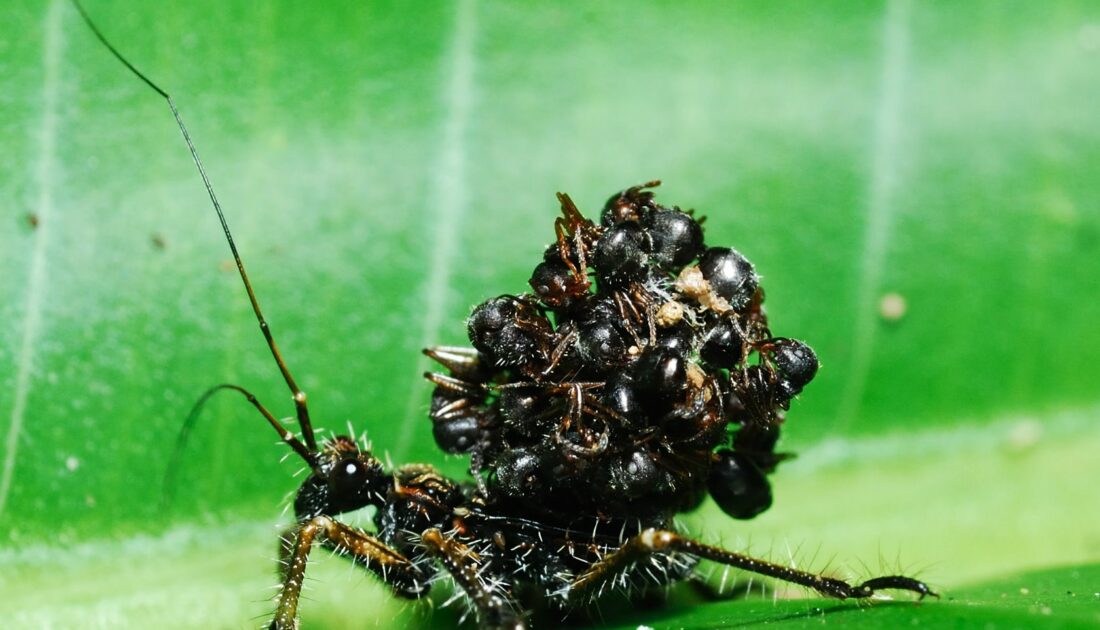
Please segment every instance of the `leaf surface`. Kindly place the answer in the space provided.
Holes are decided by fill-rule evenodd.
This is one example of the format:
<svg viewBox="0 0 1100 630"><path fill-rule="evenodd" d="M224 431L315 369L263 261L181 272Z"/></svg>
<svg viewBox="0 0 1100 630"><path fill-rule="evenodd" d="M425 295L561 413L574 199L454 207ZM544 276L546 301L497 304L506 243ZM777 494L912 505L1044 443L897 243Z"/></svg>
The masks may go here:
<svg viewBox="0 0 1100 630"><path fill-rule="evenodd" d="M236 2L130 5L89 0L87 8L118 48L175 96L216 186L269 320L320 427L363 430L396 462L428 461L461 476L465 462L438 454L431 440L421 346L465 342L464 317L483 298L521 291L552 230L556 191L568 192L591 214L618 188L661 177L660 200L706 214L707 241L744 251L763 275L774 332L809 341L824 368L790 413L782 447L803 455L776 477L777 505L752 524L733 523L708 507L686 520L698 532L782 558L788 545L817 546L846 561L902 552L904 569L935 561L934 578L958 600L849 610L789 623L901 614L946 627L954 610L994 623L1040 622L1029 603L1001 604L966 584L1007 584L1005 576L1046 566L1069 566L1042 579L1073 581L1100 561L1095 494L1100 300L1100 116L1100 11L1091 3L972 2L961 6L895 1L861 3L485 3L329 3L325 7ZM7 209L0 239L0 514L0 575L14 619L118 627L173 617L180 627L237 627L264 613L273 527L296 468L244 400L216 397L193 433L171 510L160 505L165 468L185 411L210 384L239 382L284 417L294 411L259 333L199 180L165 104L111 59L64 1L7 3L0 31L0 195ZM669 613L670 626L736 622L765 604L748 601ZM1058 612L1077 598L1052 604L1051 624L1090 619ZM353 578L371 602L389 601L368 578ZM764 615L804 614L801 602L782 602ZM306 617L336 604L317 592Z"/></svg>

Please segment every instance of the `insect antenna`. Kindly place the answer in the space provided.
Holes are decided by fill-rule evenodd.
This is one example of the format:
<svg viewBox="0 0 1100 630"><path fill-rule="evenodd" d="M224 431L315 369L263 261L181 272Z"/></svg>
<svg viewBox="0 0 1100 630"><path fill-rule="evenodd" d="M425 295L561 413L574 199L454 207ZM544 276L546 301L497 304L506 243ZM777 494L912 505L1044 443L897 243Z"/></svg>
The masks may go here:
<svg viewBox="0 0 1100 630"><path fill-rule="evenodd" d="M176 121L191 154L194 163L202 179L222 227L237 268L261 331L285 381L292 393L297 413L297 418L305 443L306 450L299 449L300 443L295 439L293 443L283 435L283 439L312 465L317 446L308 410L306 394L299 388L278 348L271 330L264 316L218 199L195 146L172 97L126 59L105 37L90 17L78 0L71 1L91 31L113 56L149 87L165 99ZM231 385L220 385L205 393L192 411L194 415L212 393L225 389L233 389L242 393L265 415L282 434L287 433L245 389Z"/></svg>
<svg viewBox="0 0 1100 630"><path fill-rule="evenodd" d="M181 428L169 460L161 497L161 507L167 509L173 501L176 484L176 473L182 460L182 456L191 432L201 412L211 397L222 391L235 391L244 396L249 403L253 405L291 448L309 464L313 465L315 460L314 453L280 422L251 392L240 386L233 384L219 384L205 391L191 408Z"/></svg>

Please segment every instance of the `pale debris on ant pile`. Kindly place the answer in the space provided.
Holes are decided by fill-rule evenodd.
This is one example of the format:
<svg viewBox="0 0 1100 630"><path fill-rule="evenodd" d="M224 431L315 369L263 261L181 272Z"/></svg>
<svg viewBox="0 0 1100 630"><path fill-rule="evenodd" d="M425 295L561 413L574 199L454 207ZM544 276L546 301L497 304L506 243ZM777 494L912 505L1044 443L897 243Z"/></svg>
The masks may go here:
<svg viewBox="0 0 1100 630"><path fill-rule="evenodd" d="M529 514L659 518L696 507L708 492L731 517L750 518L769 508L772 499L767 477L783 457L774 452L784 409L817 372L818 360L808 345L792 339L771 337L763 307L763 291L752 264L735 249L705 246L702 227L690 213L656 204L650 183L615 194L604 207L599 226L583 217L568 196L560 195L563 214L555 223L556 238L529 279L534 294L502 295L475 307L467 326L475 351L435 347L427 352L451 372L428 376L436 384L431 413L436 441L447 453L471 453L472 469L486 497L513 504Z"/></svg>
<svg viewBox="0 0 1100 630"><path fill-rule="evenodd" d="M316 542L375 572L401 597L423 597L438 579L450 578L483 628L526 629L531 601L540 597L564 611L587 605L609 591L634 593L693 577L701 559L795 583L836 598L869 598L888 588L934 595L925 583L900 575L874 577L856 585L694 541L675 530L674 515L698 506L708 493L729 516L749 519L771 506L767 476L785 456L774 451L784 410L815 374L819 363L806 343L771 336L762 306L763 296L753 265L734 249L704 246L702 225L689 213L655 204L650 183L620 192L607 202L598 225L586 219L567 196L559 195L563 213L555 222L556 237L530 278L534 294L499 296L477 306L466 324L473 348L437 347L424 351L450 371L426 375L435 384L430 415L437 443L445 452L470 454L473 482L455 482L424 464L403 465L389 472L375 456L343 436L328 441L318 450L285 438L313 468L294 501L297 522L284 538L281 589L273 629L296 628L297 605L308 554ZM376 506L375 533L341 524L333 516L369 505Z"/></svg>
<svg viewBox="0 0 1100 630"><path fill-rule="evenodd" d="M783 411L817 372L815 353L803 342L771 336L762 307L763 295L753 265L734 249L704 246L701 224L691 214L654 203L651 183L616 194L605 206L599 226L584 218L567 195L559 195L564 215L555 221L556 238L531 276L532 294L494 297L475 308L467 324L473 348L436 347L425 351L450 372L426 375L435 387L430 414L437 443L448 453L470 453L473 482L460 483L421 463L390 469L348 437L336 437L316 447L302 396L297 398L305 445L287 432L283 438L313 470L299 490L294 503L296 522L283 538L281 573L283 581L272 629L295 629L300 591L310 549L318 543L376 573L398 596L422 598L439 579L450 578L483 628L526 629L531 598L543 598L564 611L590 604L608 591L632 593L693 577L700 558L798 584L836 598L869 598L886 588L933 594L924 582L898 575L875 577L856 585L693 541L675 530L673 516L698 506L708 493L727 514L748 519L771 506L767 476L785 456L774 452ZM370 505L376 507L374 533L340 523L334 516Z"/></svg>
<svg viewBox="0 0 1100 630"><path fill-rule="evenodd" d="M657 181L621 192L608 201L598 225L584 218L568 196L559 195L563 216L553 223L556 237L529 280L535 294L491 298L475 309L466 325L474 348L433 347L425 352L450 372L426 375L435 386L430 413L435 439L445 452L470 454L473 482L459 483L420 463L390 470L344 435L316 446L304 422L305 445L288 435L283 436L312 468L295 501L296 525L283 537L282 585L272 629L296 629L298 600L310 549L317 542L376 573L399 597L423 597L440 578L450 578L483 629L526 629L531 598L544 598L564 612L590 604L610 590L629 595L694 577L700 559L806 586L831 597L867 599L888 588L935 596L925 583L900 575L876 576L856 585L697 542L674 530L673 516L699 506L708 493L731 518L749 519L772 505L767 476L785 456L774 452L783 412L817 372L817 358L806 343L772 336L762 309L763 295L754 267L737 250L704 246L702 225L688 212L657 205L650 190ZM367 506L375 506L374 533L347 526L332 517Z"/></svg>
<svg viewBox="0 0 1100 630"><path fill-rule="evenodd" d="M767 476L785 456L774 452L783 412L815 375L819 363L810 347L799 341L771 336L763 309L763 293L753 265L735 249L704 246L702 226L691 213L655 204L651 182L616 194L605 204L599 226L585 218L567 196L559 194L563 215L554 222L556 238L532 273L533 294L499 296L478 305L467 322L472 348L435 347L425 351L450 372L427 375L435 387L430 414L436 441L445 452L470 454L473 483L455 482L424 463L390 469L352 438L340 436L317 442L307 400L275 344L215 193L172 97L114 49L76 0L72 1L93 33L116 58L169 104L219 219L255 315L279 371L292 394L301 436L294 435L248 390L232 383L213 387L200 399L181 433L177 453L201 405L216 391L241 393L310 469L294 500L295 522L282 538L279 593L271 628L287 630L298 628L298 607L309 554L316 543L377 574L399 597L422 598L439 579L450 578L484 629L526 629L530 599L542 596L564 610L585 605L609 590L632 592L692 577L700 558L794 583L833 597L866 599L887 588L934 595L925 583L900 575L874 577L856 585L697 542L674 530L673 516L699 505L708 493L728 515L749 519L771 506ZM374 532L344 524L334 517L368 506L375 507Z"/></svg>

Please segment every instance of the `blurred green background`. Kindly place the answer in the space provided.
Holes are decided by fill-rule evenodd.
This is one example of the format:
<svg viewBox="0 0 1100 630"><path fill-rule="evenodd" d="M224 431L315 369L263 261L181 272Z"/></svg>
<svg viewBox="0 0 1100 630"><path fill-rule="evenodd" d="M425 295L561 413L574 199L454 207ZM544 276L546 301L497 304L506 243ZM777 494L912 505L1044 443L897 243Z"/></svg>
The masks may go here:
<svg viewBox="0 0 1100 630"><path fill-rule="evenodd" d="M87 3L87 9L122 52L175 96L214 181L270 322L323 428L364 430L394 462L427 461L460 476L466 462L438 454L431 440L421 346L465 342L464 318L474 303L521 289L552 231L558 190L593 214L611 192L655 177L665 180L657 199L705 213L708 243L737 246L762 272L774 332L810 341L823 369L790 414L783 447L801 454L775 476L776 506L751 523L733 522L708 505L684 523L702 538L844 576L903 570L929 580L949 597L923 606L836 607L832 602L761 599L700 605L678 599L660 610L604 619L610 626L703 627L736 623L1076 627L1100 623L1099 370L1100 352L1100 5L1087 2L770 2L528 3L463 0L453 3ZM254 627L269 610L276 536L296 468L259 417L235 397L216 398L194 433L172 509L160 507L161 480L184 414L205 387L228 380L250 388L282 416L294 411L258 331L201 184L165 103L111 59L63 0L8 0L0 10L0 265L0 616L8 627ZM455 615L395 601L371 579L325 557L312 566L305 627L454 623Z"/></svg>

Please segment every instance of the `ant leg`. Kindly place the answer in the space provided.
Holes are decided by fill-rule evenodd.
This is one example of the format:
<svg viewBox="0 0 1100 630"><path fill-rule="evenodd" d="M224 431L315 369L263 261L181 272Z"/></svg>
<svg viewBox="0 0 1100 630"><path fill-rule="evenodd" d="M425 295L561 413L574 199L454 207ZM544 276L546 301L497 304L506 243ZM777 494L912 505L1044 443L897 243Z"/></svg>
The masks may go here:
<svg viewBox="0 0 1100 630"><path fill-rule="evenodd" d="M467 546L450 537L445 536L438 528L431 528L421 533L421 541L428 555L438 559L475 606L481 628L488 630L524 630L527 626L518 605L500 586L485 582L480 575L481 566L477 554Z"/></svg>
<svg viewBox="0 0 1100 630"><path fill-rule="evenodd" d="M399 595L407 597L419 597L426 593L430 586L428 578L421 569L404 556L367 532L348 526L327 516L319 516L292 527L282 538L279 570L282 583L275 614L269 628L273 630L292 630L297 628L297 608L309 553L316 542L364 566L375 573Z"/></svg>
<svg viewBox="0 0 1100 630"><path fill-rule="evenodd" d="M482 365L479 351L469 348L447 346L434 346L421 351L427 356L445 367L456 377L468 381L481 381L488 377L486 366Z"/></svg>
<svg viewBox="0 0 1100 630"><path fill-rule="evenodd" d="M550 360L546 368L542 371L541 376L546 378L555 369L562 358L571 348L578 335L577 330L570 330L555 346L551 353Z"/></svg>
<svg viewBox="0 0 1100 630"><path fill-rule="evenodd" d="M429 372L424 372L424 378L439 387L452 393L469 398L478 399L482 399L486 397L488 392L483 384L470 382L457 378L439 373Z"/></svg>
<svg viewBox="0 0 1100 630"><path fill-rule="evenodd" d="M657 317L657 308L652 302L648 302L645 306L646 314L646 320L649 336L648 340L651 348L657 344L657 327L656 323Z"/></svg>
<svg viewBox="0 0 1100 630"><path fill-rule="evenodd" d="M567 411L553 436L554 441L564 449L579 457L586 458L592 458L601 454L609 447L610 431L607 422L594 413L593 409L584 405L586 383L574 382L567 385L563 384L559 387L568 387L568 396ZM596 438L592 437L584 420L587 413L594 419L602 422L604 429ZM565 434L570 428L582 436L583 444L578 444L565 438Z"/></svg>
<svg viewBox="0 0 1100 630"><path fill-rule="evenodd" d="M573 275L575 279L579 281L586 280L585 276L571 260L568 239L568 232L569 228L562 218L557 218L554 224L556 241L558 246L559 256Z"/></svg>
<svg viewBox="0 0 1100 630"><path fill-rule="evenodd" d="M808 587L824 595L841 599L856 598L860 599L872 597L878 590L893 589L910 591L918 594L921 599L929 595L939 597L929 586L915 579L903 576L885 576L873 578L855 586L839 579L815 574L757 559L685 538L674 532L650 528L633 537L595 563L571 583L568 593L570 598L587 596L639 560L654 553L678 552Z"/></svg>
<svg viewBox="0 0 1100 630"><path fill-rule="evenodd" d="M481 496L489 498L493 496L489 489L485 479L481 473L485 468L485 456L481 447L476 447L470 451L470 464L468 470L469 474L473 477L478 492Z"/></svg>
<svg viewBox="0 0 1100 630"><path fill-rule="evenodd" d="M587 263L587 247L585 243L586 221L580 214L570 198L569 202L576 215L573 228L574 234L574 248L576 249L579 263L579 277L577 277L577 281L587 288L588 284L587 275L588 268Z"/></svg>
<svg viewBox="0 0 1100 630"><path fill-rule="evenodd" d="M467 398L458 398L450 401L429 413L430 420L437 421L449 421L477 414L478 410L476 403Z"/></svg>
<svg viewBox="0 0 1100 630"><path fill-rule="evenodd" d="M582 287L586 291L590 284L587 275L587 250L591 245L588 241L593 240L594 224L583 217L576 205L568 195L561 193L557 193L557 197L560 203L563 216L556 219L554 224L557 243L560 257L570 270L573 275L577 287ZM576 251L579 267L572 262L570 253L569 236L573 239L573 246Z"/></svg>
<svg viewBox="0 0 1100 630"><path fill-rule="evenodd" d="M624 296L621 291L615 291L611 294L614 300L619 314L626 329L638 347L644 346L643 341L634 325L634 321L641 322L641 316L630 300Z"/></svg>

